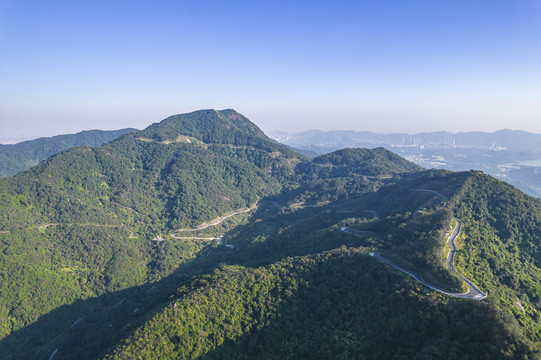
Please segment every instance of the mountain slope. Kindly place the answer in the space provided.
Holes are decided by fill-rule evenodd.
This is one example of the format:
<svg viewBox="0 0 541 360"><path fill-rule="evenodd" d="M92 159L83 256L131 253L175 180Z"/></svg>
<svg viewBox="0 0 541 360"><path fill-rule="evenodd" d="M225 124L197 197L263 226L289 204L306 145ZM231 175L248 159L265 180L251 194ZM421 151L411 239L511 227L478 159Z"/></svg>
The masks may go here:
<svg viewBox="0 0 541 360"><path fill-rule="evenodd" d="M419 172L422 168L410 162L383 148L374 149L345 149L317 157L311 160L300 163L296 168L299 187L287 192L282 192L281 198L276 200L282 203L295 204L323 204L335 201L344 201L378 191L383 186L387 186L394 183L402 176L407 176Z"/></svg>
<svg viewBox="0 0 541 360"><path fill-rule="evenodd" d="M169 274L186 260L194 257L208 243L202 242L184 242L162 243L161 238L172 239L172 233L179 228L192 227L231 211L252 206L261 198L277 192L292 179L293 165L303 159L286 147L264 137L260 130L232 109L222 112L211 110L176 116L140 132L131 133L100 147L81 147L68 149L50 158L36 167L17 176L0 180L0 247L5 256L0 259L0 271L5 277L0 288L0 335L4 336L63 304L159 279ZM192 130L202 126L208 129L205 136L200 136ZM231 125L240 120L245 127ZM183 137L180 141L164 141ZM195 139L189 142L182 139Z"/></svg>
<svg viewBox="0 0 541 360"><path fill-rule="evenodd" d="M169 305L107 355L105 359L159 359L237 359L250 358L273 359L338 359L369 358L376 359L430 357L442 359L461 358L494 359L506 354L515 358L529 355L526 340L510 328L507 317L501 318L493 308L483 303L469 304L443 301L441 296L433 293L427 294L411 280L388 270L385 265L368 257L359 249L343 249L316 255L289 259L262 268L221 267L212 274L199 280L199 287L181 287ZM466 317L478 325L472 329L465 329L464 324L457 320Z"/></svg>
<svg viewBox="0 0 541 360"><path fill-rule="evenodd" d="M472 173L457 199L456 215L464 220L462 244L464 251L458 252L458 266L466 276L474 276L480 286L490 290L491 300L514 315L520 323L526 334L538 344L541 340L540 316L541 306L541 227L541 201L524 194L507 184L480 173Z"/></svg>
<svg viewBox="0 0 541 360"><path fill-rule="evenodd" d="M515 189L476 172L453 173L448 171L424 170L383 149L346 149L311 161L266 138L254 125L233 110L205 110L169 118L142 131L124 136L102 147L68 149L21 175L0 181L0 312L0 351L5 359L49 359L142 358L412 358L539 358L538 284L539 201L520 194ZM464 232L457 242L457 269L490 295L481 302L452 298L436 293L367 253L377 252L439 286L459 291L463 281L447 268L445 241L454 216L462 221Z"/></svg>
<svg viewBox="0 0 541 360"><path fill-rule="evenodd" d="M370 148L378 146L382 146L426 168L442 168L454 171L463 171L473 169L481 170L499 179L510 183L529 195L541 198L541 181L539 175L541 164L539 160L541 156L541 134L533 134L522 131L502 130L493 133L475 132L454 133L442 132L407 134L379 134L367 132L343 131L330 131L324 132L316 130L293 134L275 132L271 137L292 147L315 154L323 154L348 147L363 147Z"/></svg>
<svg viewBox="0 0 541 360"><path fill-rule="evenodd" d="M48 138L41 138L33 140L21 142L13 145L0 145L0 177L7 177L12 176L24 170L28 169L49 157L61 151L71 147L80 146L97 146L111 141L123 135L137 130L135 129L123 129L112 131L93 130L80 132L76 134L60 135Z"/></svg>
<svg viewBox="0 0 541 360"><path fill-rule="evenodd" d="M231 239L249 259L272 253L278 254L291 246L289 254L299 255L306 246L318 254L279 261L260 268L222 267L212 275L192 282L190 288L182 287L170 299L170 304L108 353L107 359L127 359L137 354L143 358L264 358L380 358L424 356L438 358L539 358L539 306L537 250L539 243L539 201L525 196L507 185L479 173L429 172L406 182L414 193L425 193L425 189L452 196L449 207L465 224L457 268L489 293L489 297L482 302L454 299L429 291L418 283L367 256L368 248L376 246L388 256L393 256L409 268L423 266L435 274L439 270L430 261L431 253L444 264L444 236L435 232L426 237L422 233L447 227L427 218L421 221L407 212L382 220L358 217L364 210L350 211L347 223L355 229L349 233L349 250L343 247L327 254L321 246L338 247L347 239L332 231L343 224L336 217L334 227L323 216L338 216L353 205L363 206L362 198L346 206L329 207L311 221L299 222L291 213L282 230L265 232L265 222L250 236ZM441 204L421 205L425 214L442 212ZM251 246L243 247L241 241L250 241ZM402 199L414 209L411 199ZM260 252L254 249L268 243ZM433 194L432 202L441 196ZM248 240L259 233L257 240ZM303 218L310 214L307 207Z"/></svg>
<svg viewBox="0 0 541 360"><path fill-rule="evenodd" d="M360 148L358 149L347 148L313 158L312 164L322 166L329 166L337 169L330 172L338 176L348 176L355 174L370 176L381 176L420 171L422 168L381 147L372 150Z"/></svg>

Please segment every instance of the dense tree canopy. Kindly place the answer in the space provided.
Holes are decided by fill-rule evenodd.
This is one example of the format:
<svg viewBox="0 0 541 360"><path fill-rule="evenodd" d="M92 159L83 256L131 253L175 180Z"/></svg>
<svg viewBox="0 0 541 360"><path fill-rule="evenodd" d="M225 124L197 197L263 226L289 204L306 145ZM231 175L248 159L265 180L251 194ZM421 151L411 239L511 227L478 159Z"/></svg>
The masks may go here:
<svg viewBox="0 0 541 360"><path fill-rule="evenodd" d="M28 169L51 156L63 150L76 146L96 146L107 143L117 138L122 135L135 131L137 129L120 129L122 130L109 131L93 130L80 132L76 134L60 135L48 138L42 138L26 141L11 145L4 145L0 144L0 177L6 177L15 175L24 170Z"/></svg>
<svg viewBox="0 0 541 360"><path fill-rule="evenodd" d="M537 358L539 354L541 297L540 246L541 203L509 186L477 172L456 173L422 169L383 149L348 149L309 160L294 151L265 137L261 130L233 110L205 111L173 116L142 131L131 133L103 146L68 149L16 177L0 179L0 353L7 359L36 358L77 359L262 358ZM481 302L452 298L435 293L406 275L367 254L376 251L439 286L459 292L466 287L460 277L446 268L446 239L456 217L465 224L458 240L457 268L490 295Z"/></svg>

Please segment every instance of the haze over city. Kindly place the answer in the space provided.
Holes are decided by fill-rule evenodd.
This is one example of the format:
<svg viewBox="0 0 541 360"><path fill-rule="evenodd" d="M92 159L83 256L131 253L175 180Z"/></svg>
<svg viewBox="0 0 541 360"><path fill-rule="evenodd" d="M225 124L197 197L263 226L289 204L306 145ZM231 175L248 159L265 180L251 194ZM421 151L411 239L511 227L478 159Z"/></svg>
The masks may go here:
<svg viewBox="0 0 541 360"><path fill-rule="evenodd" d="M0 1L0 44L3 54L0 58L0 138L34 138L91 129L143 128L170 115L205 108L233 108L247 116L264 130L300 131L314 128L364 130L377 132L466 131L493 131L505 128L541 133L541 3L537 1L428 1L248 2L106 1L80 2Z"/></svg>

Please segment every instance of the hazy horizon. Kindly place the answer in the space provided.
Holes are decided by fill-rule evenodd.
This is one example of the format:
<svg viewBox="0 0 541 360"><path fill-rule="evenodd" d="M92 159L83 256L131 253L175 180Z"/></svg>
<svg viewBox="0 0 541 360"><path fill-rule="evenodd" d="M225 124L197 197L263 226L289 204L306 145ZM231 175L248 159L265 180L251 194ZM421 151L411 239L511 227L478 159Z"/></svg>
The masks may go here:
<svg viewBox="0 0 541 360"><path fill-rule="evenodd" d="M333 128L329 127L325 128L307 128L290 131L276 128L276 129L271 128L267 129L264 128L251 118L248 118L256 125L262 129L266 134L280 132L291 134L301 133L311 131L320 131L324 132L341 131L370 132L377 134L404 134L411 135L423 133L431 133L444 132L454 134L473 132L494 133L500 131L522 131L534 134L541 134L541 128L539 132L535 132L522 129L502 128L491 130L484 130L480 129L476 130L460 130L454 131L443 129L438 130L416 131L410 131L406 130L402 131L394 131L391 129L388 131L378 131L361 129L345 128ZM29 138L22 130L19 136L8 137L10 136L4 136L0 137L0 144L12 144L25 141L29 141L44 137L51 137L61 135L70 135L86 131L98 130L111 131L127 128L134 128L138 130L142 130L154 123L164 120L166 117L157 121L153 121L142 127L126 126L119 128L112 126L107 126L103 128L90 127L86 128L83 126L75 130L56 133L54 131L48 130L44 131L42 135L36 135ZM59 129L62 127L57 127L54 129Z"/></svg>
<svg viewBox="0 0 541 360"><path fill-rule="evenodd" d="M5 138L34 138L82 131L91 128L108 130L132 127L141 129L170 115L208 108L233 108L245 115L265 131L280 130L292 133L315 128L395 133L493 131L510 128L541 134L541 2L533 0L511 2L502 0L454 1L377 2L341 1L331 3L317 2L276 2L268 3L203 1L190 3L167 1L148 3L139 1L51 2L27 1L5 1L0 3L0 45L7 56L0 57L0 137Z"/></svg>
<svg viewBox="0 0 541 360"><path fill-rule="evenodd" d="M532 134L541 135L540 133L531 132L519 129L500 129L493 131L450 131L444 130L420 132L379 132L364 130L342 129L331 129L327 130L314 128L289 132L278 129L272 130L266 130L262 129L266 135L274 133L298 134L311 131L330 132L348 132L352 131L357 132L369 132L380 135L402 134L409 135L416 135L426 133L448 133L454 135L464 133L476 132L489 134L501 131L523 131ZM16 138L18 137L9 138L11 137L0 137L0 144L5 145L11 145L26 141L32 141L41 138L45 138L63 135L71 135L86 131L101 130L108 131L121 130L121 128L100 129L94 128L90 128L86 129L83 129L79 131L67 133L61 133L50 135L39 136L31 138L22 137ZM138 130L143 130L144 128L135 129ZM130 126L125 128L131 128Z"/></svg>

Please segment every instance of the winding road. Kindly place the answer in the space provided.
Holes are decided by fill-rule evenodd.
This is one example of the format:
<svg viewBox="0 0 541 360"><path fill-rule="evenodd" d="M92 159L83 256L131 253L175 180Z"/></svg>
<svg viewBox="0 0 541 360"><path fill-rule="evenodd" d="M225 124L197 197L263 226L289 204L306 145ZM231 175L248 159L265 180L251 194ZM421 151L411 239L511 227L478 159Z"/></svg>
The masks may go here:
<svg viewBox="0 0 541 360"><path fill-rule="evenodd" d="M456 270L454 266L454 258L456 251L455 239L457 238L460 233L462 223L458 219L456 225L448 239L447 242L449 246L449 252L447 258L447 265L449 269L455 272L465 281L468 286L468 291L464 293L458 293L450 291L429 283L423 279L421 275L406 269L395 264L391 261L372 251L369 255L385 262L396 269L405 273L411 276L431 289L452 297L469 299L474 300L482 300L488 296L484 293L468 279Z"/></svg>
<svg viewBox="0 0 541 360"><path fill-rule="evenodd" d="M218 244L222 245L222 244L229 248L234 248L234 245L228 244L223 244L223 235L216 236L212 237L184 236L178 236L178 232L192 232L196 231L203 230L212 226L215 226L221 223L225 220L236 215L249 212L257 209L258 205L256 204L249 208L241 209L229 214L219 218L213 220L196 228L192 229L180 229L170 235L173 239L192 240L216 240ZM207 257L210 253L210 250L207 254Z"/></svg>
<svg viewBox="0 0 541 360"><path fill-rule="evenodd" d="M52 354L49 359L50 360L52 360L54 356L58 351L58 349L56 349Z"/></svg>
<svg viewBox="0 0 541 360"><path fill-rule="evenodd" d="M229 214L219 218L213 220L208 223L199 226L199 227L192 229L180 229L175 232L192 232L202 230L212 226L215 226L219 224L225 220L233 216L243 213L249 212L255 210L257 207L257 205L254 205L249 208L242 209ZM175 238L179 238L181 237L177 237Z"/></svg>
<svg viewBox="0 0 541 360"><path fill-rule="evenodd" d="M447 265L449 269L455 272L467 283L468 287L468 292L460 295L468 295L463 297L471 298L479 300L483 299L488 296L483 292L467 278L455 269L454 264L454 259L456 251L455 239L457 238L460 233L462 225L462 221L455 219L457 223L456 223L455 227L452 232L447 241L449 248L449 252L447 258Z"/></svg>

